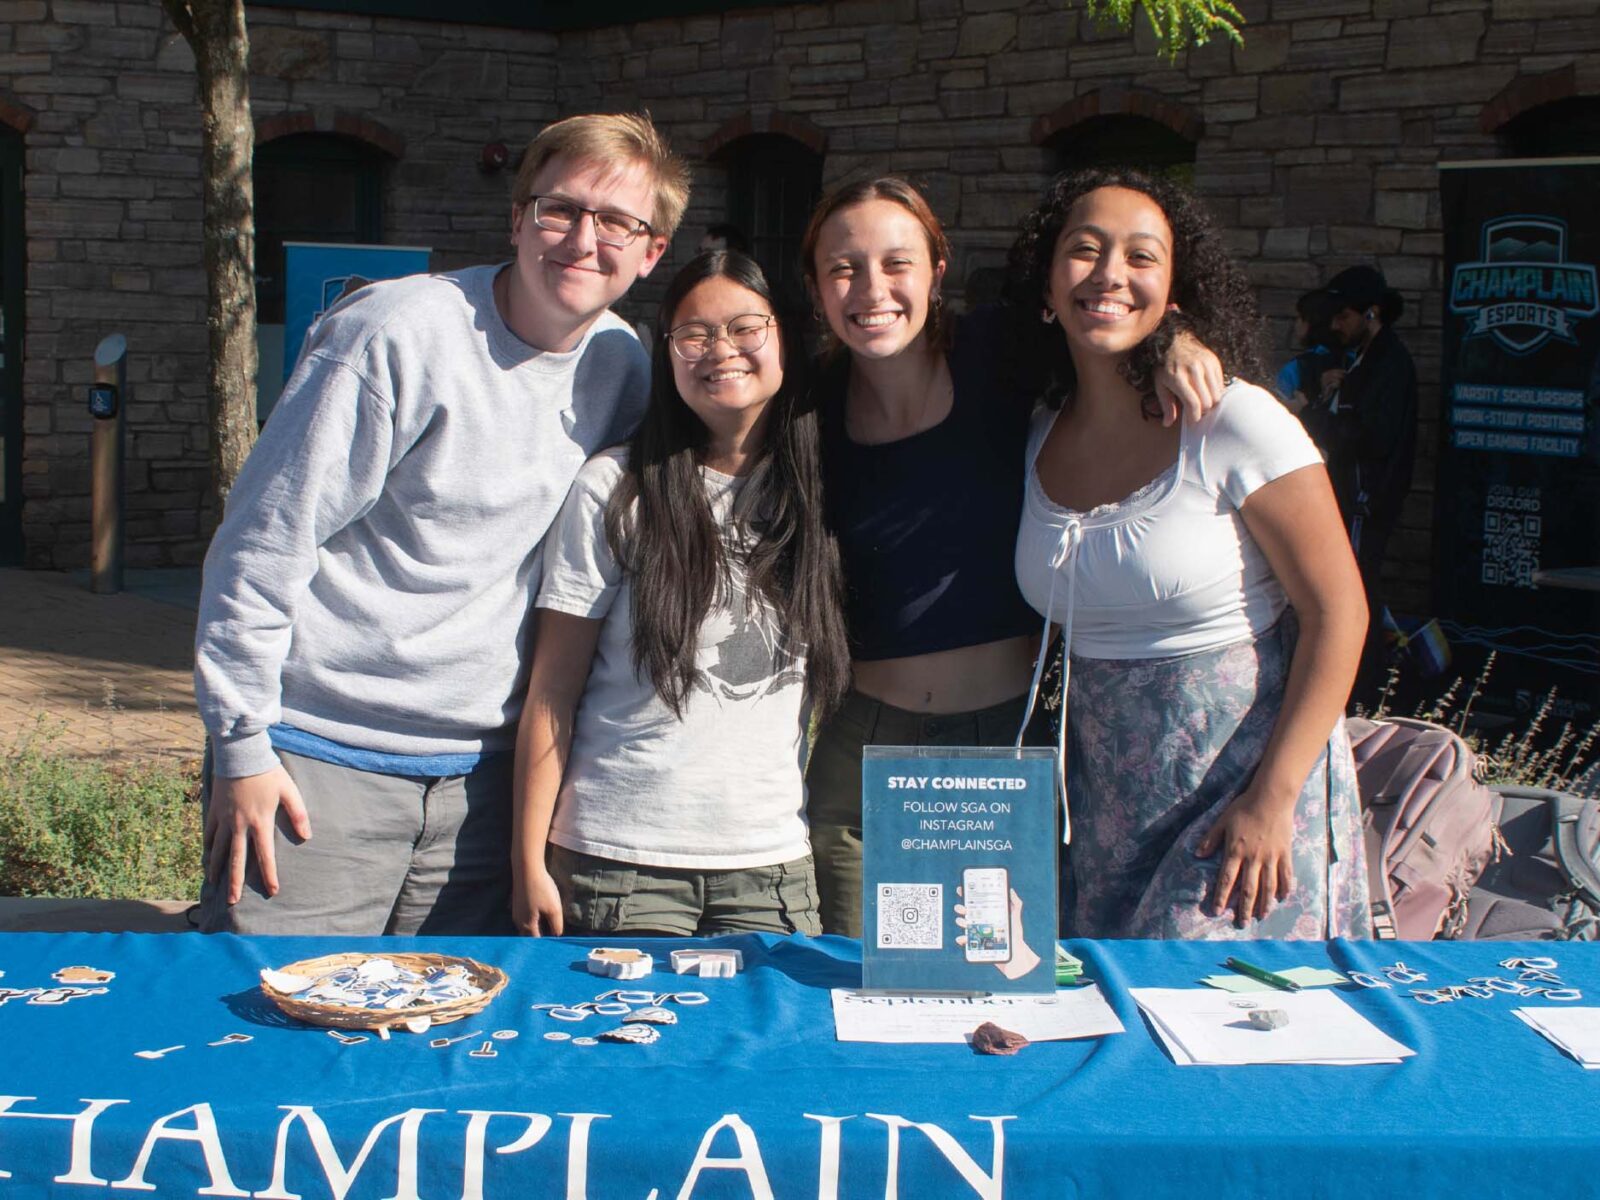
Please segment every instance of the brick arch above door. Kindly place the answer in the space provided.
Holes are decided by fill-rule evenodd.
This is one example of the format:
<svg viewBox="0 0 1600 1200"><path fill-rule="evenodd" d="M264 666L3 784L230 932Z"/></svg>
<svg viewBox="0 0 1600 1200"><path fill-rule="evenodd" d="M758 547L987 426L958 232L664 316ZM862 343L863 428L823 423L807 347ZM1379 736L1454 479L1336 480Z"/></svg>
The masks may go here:
<svg viewBox="0 0 1600 1200"><path fill-rule="evenodd" d="M1142 89L1105 87L1092 90L1035 119L1031 132L1034 143L1042 145L1091 118L1121 115L1141 117L1161 124L1191 143L1199 141L1204 132L1204 118L1197 109L1154 92Z"/></svg>

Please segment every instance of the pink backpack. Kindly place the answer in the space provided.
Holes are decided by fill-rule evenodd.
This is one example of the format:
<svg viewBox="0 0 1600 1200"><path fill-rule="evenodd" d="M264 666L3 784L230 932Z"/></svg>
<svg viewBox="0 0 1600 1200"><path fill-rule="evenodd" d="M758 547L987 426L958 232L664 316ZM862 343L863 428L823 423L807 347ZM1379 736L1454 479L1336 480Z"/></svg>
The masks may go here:
<svg viewBox="0 0 1600 1200"><path fill-rule="evenodd" d="M1365 842L1375 937L1414 940L1455 937L1465 926L1467 901L1474 885L1497 852L1501 797L1475 778L1477 757L1460 737L1442 726L1419 720L1389 717L1377 720L1351 719L1346 722L1353 749L1364 814Z"/></svg>

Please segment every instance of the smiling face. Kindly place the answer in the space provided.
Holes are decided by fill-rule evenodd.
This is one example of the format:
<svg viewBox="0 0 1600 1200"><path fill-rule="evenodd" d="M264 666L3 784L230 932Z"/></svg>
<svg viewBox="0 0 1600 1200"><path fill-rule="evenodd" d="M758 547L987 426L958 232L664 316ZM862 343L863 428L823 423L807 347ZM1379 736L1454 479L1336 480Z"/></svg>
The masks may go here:
<svg viewBox="0 0 1600 1200"><path fill-rule="evenodd" d="M755 322L740 322L740 317L772 317L772 306L755 292L721 276L704 279L685 295L669 318L668 329L674 334L688 326L709 327L716 336L702 359L686 363L675 350L669 351L677 393L715 436L751 428L764 414L767 405L783 384L782 335L775 322L768 326L764 343L755 350L739 350L729 339L727 326L738 330Z"/></svg>
<svg viewBox="0 0 1600 1200"><path fill-rule="evenodd" d="M824 222L818 234L814 259L816 299L835 337L852 352L869 358L889 358L912 346L924 332L932 296L938 293L946 263L934 258L927 231L910 211L892 200L870 199L837 211Z"/></svg>
<svg viewBox="0 0 1600 1200"><path fill-rule="evenodd" d="M1064 331L1073 354L1123 355L1152 333L1165 315L1172 285L1173 233L1160 205L1144 193L1121 187L1100 187L1083 195L1072 207L1054 249L1045 297Z"/></svg>
<svg viewBox="0 0 1600 1200"><path fill-rule="evenodd" d="M591 322L625 293L635 280L650 273L666 247L666 240L645 231L624 247L609 246L596 240L593 218L586 213L565 233L543 229L534 222L531 202L514 207L511 239L516 254L508 320L514 331L544 350L565 350L575 343ZM642 162L622 165L570 160L558 154L543 166L532 181L531 195L560 197L585 209L621 212L648 221L654 209L654 185Z"/></svg>

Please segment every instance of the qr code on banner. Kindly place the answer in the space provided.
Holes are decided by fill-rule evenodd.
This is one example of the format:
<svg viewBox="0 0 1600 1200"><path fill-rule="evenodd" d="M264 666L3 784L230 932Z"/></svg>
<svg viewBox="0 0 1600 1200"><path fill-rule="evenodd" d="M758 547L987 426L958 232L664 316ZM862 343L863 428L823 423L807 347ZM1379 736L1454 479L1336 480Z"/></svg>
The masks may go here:
<svg viewBox="0 0 1600 1200"><path fill-rule="evenodd" d="M1539 515L1510 513L1490 510L1484 513L1484 534L1481 583L1512 587L1533 587L1532 573L1539 567L1539 553L1543 519Z"/></svg>
<svg viewBox="0 0 1600 1200"><path fill-rule="evenodd" d="M882 948L914 950L939 950L943 948L943 925L944 905L942 884L927 884L885 883L878 886L878 914L877 945Z"/></svg>

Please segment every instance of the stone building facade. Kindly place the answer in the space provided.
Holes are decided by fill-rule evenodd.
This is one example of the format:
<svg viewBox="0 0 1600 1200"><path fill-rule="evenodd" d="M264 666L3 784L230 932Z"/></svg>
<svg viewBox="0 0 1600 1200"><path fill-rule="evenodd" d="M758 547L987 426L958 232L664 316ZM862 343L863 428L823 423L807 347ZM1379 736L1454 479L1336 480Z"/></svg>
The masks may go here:
<svg viewBox="0 0 1600 1200"><path fill-rule="evenodd" d="M433 247L435 269L498 257L506 244L509 172L482 169L497 143L516 148L558 113L646 107L697 167L693 202L668 262L628 303L627 316L642 316L708 224L743 215L776 255L792 243L796 194L887 167L917 179L952 233L956 290L987 294L1018 220L1055 169L1132 145L1189 173L1253 275L1268 322L1269 358L1284 357L1293 298L1350 262L1375 261L1408 301L1400 332L1415 354L1423 383L1420 468L1389 568L1401 603L1427 604L1442 275L1437 163L1517 153L1517 137L1600 95L1600 12L1593 0L1239 0L1248 21L1242 48L1222 42L1165 61L1148 33L1099 30L1075 0L844 0L759 7L666 2L649 8L679 14L582 28L511 27L406 18L414 0L308 0L299 8L251 4L252 93L260 145L315 133L364 148L381 168L381 241ZM31 566L77 566L87 558L89 421L82 398L95 341L115 329L132 346L127 551L130 565L195 563L207 539L204 287L200 241L199 124L192 57L152 0L0 0L0 135L21 148L25 261L4 263L8 279L26 271L20 406L6 397L14 487L5 495ZM541 24L541 6L499 3L525 26Z"/></svg>

